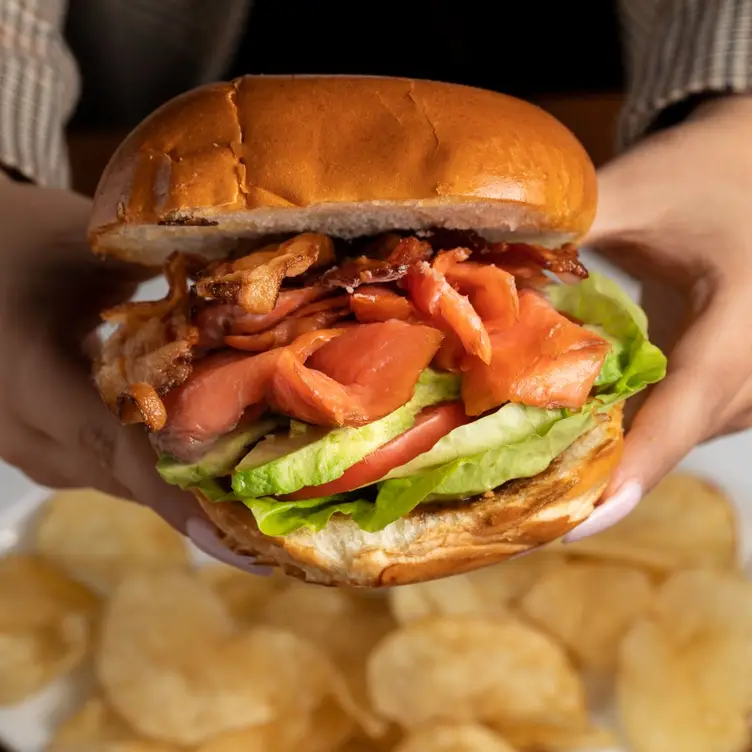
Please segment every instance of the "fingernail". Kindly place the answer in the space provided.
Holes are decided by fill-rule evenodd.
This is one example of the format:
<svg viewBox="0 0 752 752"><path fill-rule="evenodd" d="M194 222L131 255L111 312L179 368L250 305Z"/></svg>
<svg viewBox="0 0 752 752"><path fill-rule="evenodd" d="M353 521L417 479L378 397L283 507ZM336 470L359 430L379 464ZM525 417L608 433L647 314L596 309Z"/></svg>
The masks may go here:
<svg viewBox="0 0 752 752"><path fill-rule="evenodd" d="M220 541L212 524L206 520L198 517L191 517L186 524L187 535L196 547L209 556L221 562L252 574L266 576L271 574L271 568L255 566L253 557L236 554L229 549Z"/></svg>
<svg viewBox="0 0 752 752"><path fill-rule="evenodd" d="M640 484L634 481L630 481L625 484L610 498L595 509L588 519L568 533L561 539L565 543L571 543L596 534L614 525L633 511L642 498L642 490Z"/></svg>
<svg viewBox="0 0 752 752"><path fill-rule="evenodd" d="M511 561L528 555L533 553L538 550L541 546L536 546L513 554L506 559L506 561Z"/></svg>

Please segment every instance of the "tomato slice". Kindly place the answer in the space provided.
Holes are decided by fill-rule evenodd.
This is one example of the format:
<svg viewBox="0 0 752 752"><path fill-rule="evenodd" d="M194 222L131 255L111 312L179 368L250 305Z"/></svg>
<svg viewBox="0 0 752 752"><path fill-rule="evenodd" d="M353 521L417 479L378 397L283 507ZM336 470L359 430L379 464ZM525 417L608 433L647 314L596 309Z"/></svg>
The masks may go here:
<svg viewBox="0 0 752 752"><path fill-rule="evenodd" d="M321 485L305 487L291 494L279 498L283 501L291 501L322 497L346 492L377 481L393 469L406 463L432 448L438 440L456 428L472 420L465 413L463 403L453 402L428 407L419 414L413 427L394 439L346 470L344 474L335 480Z"/></svg>

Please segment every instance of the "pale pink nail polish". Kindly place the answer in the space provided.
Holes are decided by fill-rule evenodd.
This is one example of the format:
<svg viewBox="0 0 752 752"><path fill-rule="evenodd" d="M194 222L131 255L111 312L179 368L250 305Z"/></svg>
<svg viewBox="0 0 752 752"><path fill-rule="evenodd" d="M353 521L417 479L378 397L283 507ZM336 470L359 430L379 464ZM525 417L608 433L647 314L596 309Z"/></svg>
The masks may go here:
<svg viewBox="0 0 752 752"><path fill-rule="evenodd" d="M206 520L198 517L191 517L186 524L186 533L195 546L209 556L221 562L252 574L265 576L271 574L271 569L255 565L252 557L239 555L228 549L219 539L212 524Z"/></svg>
<svg viewBox="0 0 752 752"><path fill-rule="evenodd" d="M634 481L628 481L616 493L595 509L588 519L561 538L564 543L571 543L596 534L614 525L633 511L642 498L642 490L640 484Z"/></svg>
<svg viewBox="0 0 752 752"><path fill-rule="evenodd" d="M512 561L528 555L534 552L538 548L533 548L513 554L506 559L506 561Z"/></svg>

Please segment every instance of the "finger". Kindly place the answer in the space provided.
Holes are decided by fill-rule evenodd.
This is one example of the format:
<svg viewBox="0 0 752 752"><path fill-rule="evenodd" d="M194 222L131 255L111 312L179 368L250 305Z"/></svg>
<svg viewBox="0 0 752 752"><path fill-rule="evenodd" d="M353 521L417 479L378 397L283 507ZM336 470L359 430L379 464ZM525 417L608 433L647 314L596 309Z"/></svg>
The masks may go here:
<svg viewBox="0 0 752 752"><path fill-rule="evenodd" d="M43 345L35 350L34 363L24 364L20 376L32 387L26 391L34 396L25 409L27 423L42 427L57 447L57 453L51 453L48 461L40 457L40 463L52 468L67 465L69 483L79 487L95 487L103 490L117 488L120 495L150 506L175 528L184 533L188 518L195 516L202 517L203 513L193 496L165 483L155 469L156 457L142 426L122 427L104 404L92 383L87 364L72 353L60 353L53 344Z"/></svg>
<svg viewBox="0 0 752 752"><path fill-rule="evenodd" d="M569 534L565 540L573 541L600 531L614 524L632 511L644 494L673 469L687 453L713 433L723 413L725 404L740 392L749 376L747 364L752 358L744 331L744 299L730 293L710 306L684 335L670 355L667 377L654 388L636 416L626 437L622 460L605 493L603 502L588 520Z"/></svg>
<svg viewBox="0 0 752 752"><path fill-rule="evenodd" d="M2 456L7 462L22 472L25 476L38 485L51 489L73 488L78 487L76 480L76 470L73 466L67 451L61 451L60 445L43 432L12 419L3 423L4 433L13 440L10 448L3 447ZM115 496L123 496L127 498L128 491L112 477L110 473L103 471L92 474L89 486Z"/></svg>
<svg viewBox="0 0 752 752"><path fill-rule="evenodd" d="M156 455L142 427L138 426L123 427L116 424L118 439L114 458L116 478L131 490L133 498L150 506L171 525L182 533L187 535L187 523L190 518L207 519L193 494L166 483L156 470Z"/></svg>

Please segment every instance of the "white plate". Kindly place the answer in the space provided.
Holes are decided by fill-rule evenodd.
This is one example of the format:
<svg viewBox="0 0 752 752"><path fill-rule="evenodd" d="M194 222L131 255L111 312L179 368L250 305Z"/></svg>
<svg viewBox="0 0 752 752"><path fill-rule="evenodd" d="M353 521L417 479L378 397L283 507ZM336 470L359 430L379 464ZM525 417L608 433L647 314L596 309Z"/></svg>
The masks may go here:
<svg viewBox="0 0 752 752"><path fill-rule="evenodd" d="M726 490L734 500L738 509L743 560L748 563L752 557L752 476L748 471L748 464L752 455L752 431L735 436L717 440L698 448L682 463L681 467L704 475ZM12 708L0 708L0 741L8 746L12 752L42 752L56 721L76 706L90 679L86 676L77 675L56 683L32 699ZM16 548L23 547L36 513L49 493L46 489L32 488L25 495L10 503L7 495L0 497L0 554ZM601 262L583 254L589 268L602 270L620 282L631 295L636 293L635 284ZM193 548L197 561L206 561L204 555ZM605 750L602 752L627 752L624 750ZM7 494L8 485L1 484Z"/></svg>
<svg viewBox="0 0 752 752"><path fill-rule="evenodd" d="M75 709L87 694L93 679L86 670L75 673L50 685L43 691L29 700L13 707L0 707L0 742L9 748L9 752L42 752L59 720ZM13 550L22 550L26 548L37 514L52 491L42 488L34 488L14 504L0 509L0 555ZM208 557L189 543L190 554L198 565L208 562Z"/></svg>
<svg viewBox="0 0 752 752"><path fill-rule="evenodd" d="M14 752L42 752L56 721L75 708L90 682L90 677L78 674L56 683L32 699L12 708L0 708L0 740ZM752 433L748 432L738 436L719 440L697 449L681 466L702 474L720 484L736 501L739 517L744 561L748 562L752 553L752 478L747 471L748 458L752 456ZM19 501L0 516L0 555L12 549L23 548L36 514L49 492L39 488ZM193 549L197 561L206 561L201 553ZM604 750L604 752L626 752L622 750Z"/></svg>

